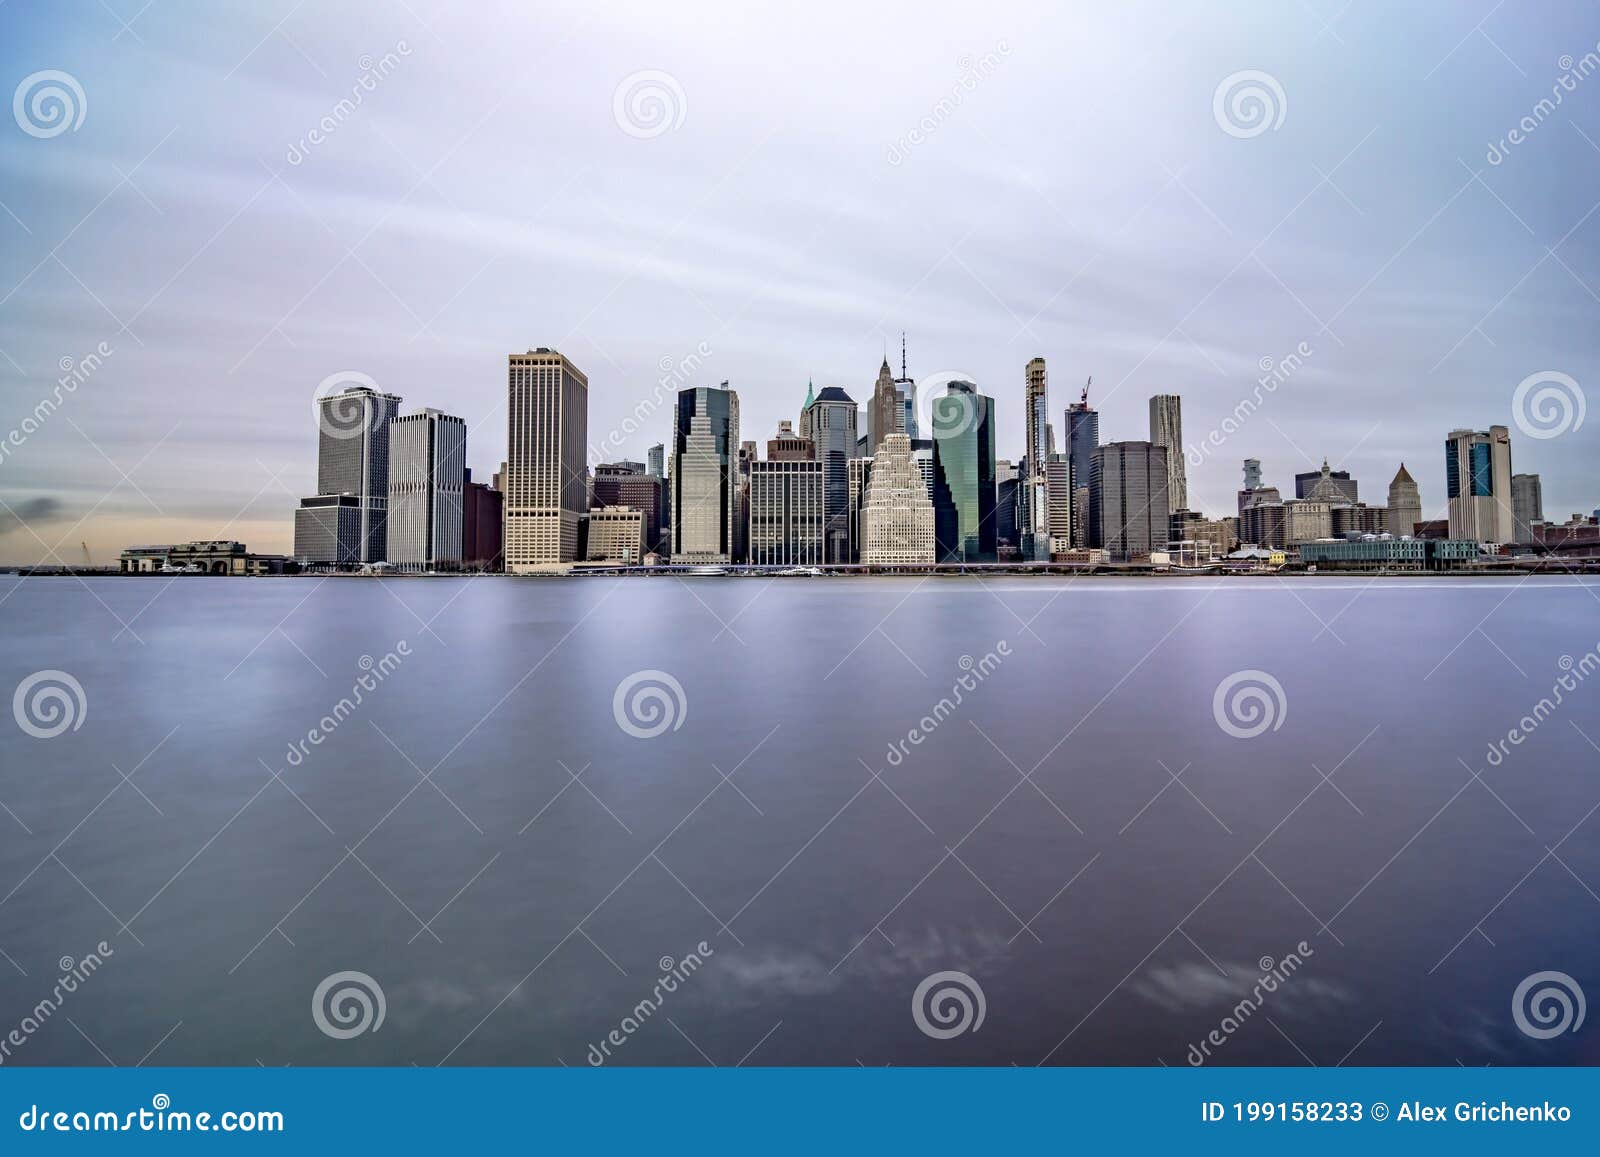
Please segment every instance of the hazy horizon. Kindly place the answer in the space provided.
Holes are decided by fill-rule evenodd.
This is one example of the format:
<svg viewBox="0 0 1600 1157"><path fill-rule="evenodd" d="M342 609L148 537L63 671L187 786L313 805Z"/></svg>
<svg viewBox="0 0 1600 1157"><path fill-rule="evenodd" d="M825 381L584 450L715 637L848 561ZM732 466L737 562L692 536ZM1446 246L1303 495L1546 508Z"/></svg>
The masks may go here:
<svg viewBox="0 0 1600 1157"><path fill-rule="evenodd" d="M1191 508L1229 515L1247 456L1283 491L1326 458L1377 505L1404 460L1432 518L1444 508L1443 437L1453 428L1511 427L1513 469L1541 474L1547 519L1595 510L1598 415L1554 438L1529 437L1512 413L1517 384L1548 371L1591 385L1600 294L1600 81L1582 63L1600 50L1600 12L1575 2L1524 13L1484 2L1400 10L1373 3L1238 4L1216 12L1166 4L1042 11L1023 4L713 9L557 4L487 13L390 0L327 14L283 0L230 12L188 2L12 3L0 7L0 58L14 116L0 124L0 444L57 391L64 360L111 351L31 432L0 447L0 562L110 562L124 546L220 536L287 553L295 504L315 487L314 391L330 375L356 370L416 409L431 405L467 419L469 466L485 481L504 455L506 355L540 345L558 348L588 374L590 445L599 445L655 393L662 368L706 352L685 385L728 383L740 393L744 437L763 444L816 382L866 403L882 356L897 367L903 329L913 378L957 371L997 399L999 456L1022 454L1024 364L1046 357L1054 424L1091 374L1102 441L1146 438L1149 395L1181 394L1186 443L1198 444L1255 391L1261 365L1309 348L1299 368L1188 474ZM81 88L76 128L31 118L23 80L53 69ZM669 432L664 403L604 456L639 459ZM1266 124L1227 99L1242 87L1267 96Z"/></svg>

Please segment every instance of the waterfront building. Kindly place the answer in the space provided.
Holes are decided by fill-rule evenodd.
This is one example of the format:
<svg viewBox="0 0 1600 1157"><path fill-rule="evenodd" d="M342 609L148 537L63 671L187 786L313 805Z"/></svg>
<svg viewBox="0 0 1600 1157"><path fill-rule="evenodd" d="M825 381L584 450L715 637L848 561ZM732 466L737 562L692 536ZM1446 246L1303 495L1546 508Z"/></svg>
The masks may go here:
<svg viewBox="0 0 1600 1157"><path fill-rule="evenodd" d="M1089 541L1093 520L1090 516L1090 485L1093 455L1098 446L1098 413L1087 403L1088 389L1087 385L1082 392L1079 402L1069 405L1065 413L1065 437L1075 489L1074 500L1075 518L1074 549L1096 548L1100 544Z"/></svg>
<svg viewBox="0 0 1600 1157"><path fill-rule="evenodd" d="M428 407L419 413L397 416L390 422L389 473L387 528L387 561L398 570L416 572L460 569L462 561L466 436L465 420Z"/></svg>
<svg viewBox="0 0 1600 1157"><path fill-rule="evenodd" d="M463 471L463 516L462 565L464 569L492 572L502 571L504 565L503 548L503 495L496 487L472 481L470 468Z"/></svg>
<svg viewBox="0 0 1600 1157"><path fill-rule="evenodd" d="M594 469L591 486L593 507L626 507L639 511L642 517L645 552L661 552L665 530L666 482L660 475L651 473L640 462L599 463Z"/></svg>
<svg viewBox="0 0 1600 1157"><path fill-rule="evenodd" d="M1418 486L1402 462L1389 487L1385 530L1396 536L1409 536L1414 534L1416 524L1422 521L1422 508Z"/></svg>
<svg viewBox="0 0 1600 1157"><path fill-rule="evenodd" d="M1335 538L1348 538L1387 533L1388 511L1383 507L1371 507L1363 503L1332 505L1330 509L1331 519L1331 535Z"/></svg>
<svg viewBox="0 0 1600 1157"><path fill-rule="evenodd" d="M1355 540L1306 543L1299 547L1300 562L1323 569L1369 571L1426 571L1458 569L1474 562L1479 556L1478 543L1471 541L1384 536Z"/></svg>
<svg viewBox="0 0 1600 1157"><path fill-rule="evenodd" d="M1328 502L1309 499L1295 499L1284 502L1284 542L1286 546L1294 546L1301 543L1331 538L1333 534L1332 505Z"/></svg>
<svg viewBox="0 0 1600 1157"><path fill-rule="evenodd" d="M1284 548L1286 543L1285 504L1280 501L1257 501L1243 507L1238 516L1238 539L1240 543L1266 548Z"/></svg>
<svg viewBox="0 0 1600 1157"><path fill-rule="evenodd" d="M1025 560L1047 559L1049 552L1048 508L1049 504L1047 465L1050 452L1049 437L1047 371L1045 359L1035 356L1025 367L1024 415L1026 444L1024 457L1019 464L1019 478L1017 514L1020 530L1019 545Z"/></svg>
<svg viewBox="0 0 1600 1157"><path fill-rule="evenodd" d="M585 561L628 565L638 565L643 557L644 520L642 511L623 506L605 506L590 510L585 517Z"/></svg>
<svg viewBox="0 0 1600 1157"><path fill-rule="evenodd" d="M903 434L891 434L883 440L873 461L860 509L860 562L864 565L932 564L936 556L933 504L912 454L910 438Z"/></svg>
<svg viewBox="0 0 1600 1157"><path fill-rule="evenodd" d="M1455 430L1446 437L1445 450L1449 532L1451 539L1493 543L1515 542L1515 527L1511 501L1511 455L1509 433L1505 426L1495 425L1487 431Z"/></svg>
<svg viewBox="0 0 1600 1157"><path fill-rule="evenodd" d="M125 574L196 574L234 576L294 574L300 571L299 561L288 556L250 552L244 543L230 540L205 540L169 545L129 547L120 553L119 572Z"/></svg>
<svg viewBox="0 0 1600 1157"><path fill-rule="evenodd" d="M316 497L304 499L296 515L295 555L308 563L339 565L379 562L387 557L387 531L390 425L401 403L400 397L364 386L354 386L318 399L318 468ZM353 527L340 512L352 504L356 518ZM324 501L339 495L356 499L353 504ZM299 537L303 527L308 537Z"/></svg>
<svg viewBox="0 0 1600 1157"><path fill-rule="evenodd" d="M739 401L736 391L723 387L690 387L678 393L670 471L672 562L695 564L727 564L732 561L738 536L735 532L739 503Z"/></svg>
<svg viewBox="0 0 1600 1157"><path fill-rule="evenodd" d="M543 347L508 357L508 451L504 494L505 524L504 547L507 573L522 574L559 569L577 560L580 523L589 505L586 461L588 388L587 377L560 352Z"/></svg>
<svg viewBox="0 0 1600 1157"><path fill-rule="evenodd" d="M364 509L359 496L334 494L303 498L295 512L294 527L294 556L304 565L346 569L363 565L363 556L363 545L368 539L362 532Z"/></svg>
<svg viewBox="0 0 1600 1157"><path fill-rule="evenodd" d="M1170 529L1166 448L1144 441L1111 442L1096 449L1091 464L1090 537L1101 544L1108 558L1119 561L1147 558L1152 552L1164 550Z"/></svg>
<svg viewBox="0 0 1600 1157"><path fill-rule="evenodd" d="M1540 475L1532 473L1512 474L1511 483L1511 493L1516 542L1520 544L1531 544L1534 540L1534 524L1543 522L1542 503L1542 488Z"/></svg>
<svg viewBox="0 0 1600 1157"><path fill-rule="evenodd" d="M825 516L823 463L809 459L791 458L774 460L770 459L751 462L748 541L750 564L765 566L816 566L825 563L824 536Z"/></svg>
<svg viewBox="0 0 1600 1157"><path fill-rule="evenodd" d="M873 457L855 457L848 462L848 491L847 495L849 542L849 561L853 563L859 561L861 542L860 512L866 489L869 483L874 461Z"/></svg>
<svg viewBox="0 0 1600 1157"><path fill-rule="evenodd" d="M1071 549L1073 517L1073 485L1070 456L1064 453L1050 452L1045 466L1047 507L1046 528L1051 552Z"/></svg>
<svg viewBox="0 0 1600 1157"><path fill-rule="evenodd" d="M1311 499L1333 503L1353 503L1358 501L1358 482L1350 477L1348 471L1331 471L1326 458L1320 470L1297 473L1295 477L1295 495L1297 499Z"/></svg>
<svg viewBox="0 0 1600 1157"><path fill-rule="evenodd" d="M1149 398L1149 439L1152 444L1166 448L1169 511L1187 509L1186 465L1182 429L1181 395L1158 394Z"/></svg>
<svg viewBox="0 0 1600 1157"><path fill-rule="evenodd" d="M840 387L826 387L814 396L802 414L801 435L812 439L817 460L823 463L825 483L826 520L825 545L828 563L847 563L850 559L848 495L848 461L858 456L857 405Z"/></svg>
<svg viewBox="0 0 1600 1157"><path fill-rule="evenodd" d="M958 380L949 382L945 394L933 400L931 411L934 485L931 494L935 515L935 534L939 562L995 562L997 547L995 514L994 399L980 393L974 383Z"/></svg>

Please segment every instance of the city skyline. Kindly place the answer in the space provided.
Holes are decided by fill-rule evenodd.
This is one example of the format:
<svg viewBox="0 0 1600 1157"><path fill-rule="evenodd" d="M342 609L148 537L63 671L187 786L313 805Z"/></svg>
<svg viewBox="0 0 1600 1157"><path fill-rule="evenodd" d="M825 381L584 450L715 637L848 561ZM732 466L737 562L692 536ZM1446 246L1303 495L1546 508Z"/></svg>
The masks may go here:
<svg viewBox="0 0 1600 1157"><path fill-rule="evenodd" d="M912 378L955 372L999 399L997 445L1011 453L1026 437L1011 385L1030 356L1045 356L1061 392L1095 373L1105 439L1141 436L1149 395L1182 394L1191 442L1254 390L1261 360L1313 351L1226 447L1187 470L1192 508L1226 512L1244 455L1309 470L1324 456L1373 481L1411 462L1432 515L1438 431L1508 424L1517 384L1545 370L1587 379L1596 217L1583 182L1600 109L1583 86L1522 143L1487 154L1551 87L1561 55L1581 56L1595 40L1576 6L1525 22L1441 8L1402 53L1390 29L1359 10L1324 19L1262 5L1200 21L1150 13L964 13L921 23L891 11L852 14L859 38L824 36L837 17L769 15L740 33L760 43L828 46L845 81L823 92L786 71L757 79L757 53L729 53L716 27L678 27L651 10L552 13L553 31L516 19L492 38L473 14L396 12L377 21L291 13L279 35L263 16L172 7L147 12L149 38L79 24L66 31L12 5L4 74L11 84L53 65L81 79L89 107L81 127L56 137L0 133L8 213L0 215L0 381L18 419L55 391L63 359L98 363L53 415L5 457L0 562L44 561L85 541L98 559L127 544L233 535L267 551L291 549L281 510L315 469L303 432L316 383L353 368L393 393L446 408L479 435L505 422L498 352L546 343L564 349L592 375L591 429L621 431L670 365L695 357L694 384L733 381L750 431L770 433L807 377L864 401L886 351L908 330ZM1591 425L1537 447L1547 517L1593 509ZM1213 115L1220 82L1248 68L1270 73L1285 92L1283 121L1254 136L1231 134ZM613 106L621 82L650 64L673 77L683 101L663 132L646 137ZM561 41L586 54L578 72L556 53L552 86L460 82L502 74L504 50ZM523 195L529 161L504 147L527 122L547 125L548 196ZM319 144L305 139L361 76L374 86ZM1060 149L1040 151L1031 129L1037 108L1064 109ZM606 457L641 459L665 429L647 422ZM754 108L731 94L766 83L803 96ZM487 439L469 435L469 464L484 479L499 465ZM217 53L191 52L171 35L193 19ZM519 275L528 260L560 273L548 282Z"/></svg>

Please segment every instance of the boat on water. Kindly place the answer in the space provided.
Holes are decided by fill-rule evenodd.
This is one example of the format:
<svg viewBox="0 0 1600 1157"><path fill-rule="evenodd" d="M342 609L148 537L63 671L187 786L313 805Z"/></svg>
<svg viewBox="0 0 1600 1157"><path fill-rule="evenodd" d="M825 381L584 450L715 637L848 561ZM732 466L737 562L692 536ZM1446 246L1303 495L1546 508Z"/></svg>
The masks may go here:
<svg viewBox="0 0 1600 1157"><path fill-rule="evenodd" d="M685 573L692 576L717 576L726 575L730 572L726 567L714 565L693 566Z"/></svg>

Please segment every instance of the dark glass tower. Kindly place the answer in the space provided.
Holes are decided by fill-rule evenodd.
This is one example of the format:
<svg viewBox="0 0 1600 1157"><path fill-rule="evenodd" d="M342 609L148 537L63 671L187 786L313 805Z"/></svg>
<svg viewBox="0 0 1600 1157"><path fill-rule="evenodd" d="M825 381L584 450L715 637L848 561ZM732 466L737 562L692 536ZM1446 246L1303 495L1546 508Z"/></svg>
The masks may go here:
<svg viewBox="0 0 1600 1157"><path fill-rule="evenodd" d="M973 382L950 381L945 395L932 401L935 533L938 561L982 562L996 561L996 495L993 399L978 392Z"/></svg>

